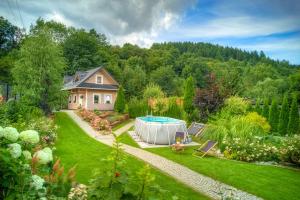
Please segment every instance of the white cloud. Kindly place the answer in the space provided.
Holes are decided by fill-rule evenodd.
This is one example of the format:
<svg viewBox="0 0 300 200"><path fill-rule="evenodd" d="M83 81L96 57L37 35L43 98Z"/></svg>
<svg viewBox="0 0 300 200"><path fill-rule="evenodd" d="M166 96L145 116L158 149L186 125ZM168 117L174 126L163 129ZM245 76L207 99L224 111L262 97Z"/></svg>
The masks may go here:
<svg viewBox="0 0 300 200"><path fill-rule="evenodd" d="M51 12L53 13L47 14L45 15L45 19L48 20L53 20L57 22L62 23L68 26L72 26L73 24L73 22L69 20L62 14L55 11Z"/></svg>

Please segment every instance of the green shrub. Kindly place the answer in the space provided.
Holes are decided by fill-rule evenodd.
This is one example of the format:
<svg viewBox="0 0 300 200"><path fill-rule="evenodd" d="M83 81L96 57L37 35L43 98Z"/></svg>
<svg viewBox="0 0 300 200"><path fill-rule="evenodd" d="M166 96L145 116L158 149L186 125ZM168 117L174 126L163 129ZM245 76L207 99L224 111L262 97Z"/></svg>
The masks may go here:
<svg viewBox="0 0 300 200"><path fill-rule="evenodd" d="M273 99L272 102L271 107L269 113L269 119L268 117L271 127L272 131L275 132L277 131L278 127L279 113L278 104L276 99Z"/></svg>
<svg viewBox="0 0 300 200"><path fill-rule="evenodd" d="M178 105L177 102L177 98L175 97L173 98L169 98L168 110L167 111L165 115L169 117L171 117L179 119L183 119L183 114L184 110L183 110L182 106Z"/></svg>
<svg viewBox="0 0 300 200"><path fill-rule="evenodd" d="M288 134L295 134L299 132L299 112L297 99L296 94L293 98L292 103L289 114L289 121L287 130Z"/></svg>
<svg viewBox="0 0 300 200"><path fill-rule="evenodd" d="M144 100L138 100L137 98L133 98L129 101L128 106L128 113L131 118L133 118L147 115L149 113L148 106L147 102Z"/></svg>
<svg viewBox="0 0 300 200"><path fill-rule="evenodd" d="M156 84L152 83L149 83L146 87L143 93L143 96L144 100L148 101L149 99L154 98L154 99L159 98L163 98L165 95L160 86Z"/></svg>
<svg viewBox="0 0 300 200"><path fill-rule="evenodd" d="M221 111L221 114L225 117L230 117L236 115L242 115L246 113L249 107L250 103L242 98L235 96L225 99L224 106Z"/></svg>
<svg viewBox="0 0 300 200"><path fill-rule="evenodd" d="M280 135L284 135L287 134L287 128L289 120L289 109L288 98L286 94L285 97L284 96L283 101L281 105L280 115L279 118L278 131Z"/></svg>
<svg viewBox="0 0 300 200"><path fill-rule="evenodd" d="M124 91L122 86L120 86L120 87L117 94L117 99L116 99L114 107L115 111L119 112L120 113L124 113L126 103L125 100L125 96Z"/></svg>

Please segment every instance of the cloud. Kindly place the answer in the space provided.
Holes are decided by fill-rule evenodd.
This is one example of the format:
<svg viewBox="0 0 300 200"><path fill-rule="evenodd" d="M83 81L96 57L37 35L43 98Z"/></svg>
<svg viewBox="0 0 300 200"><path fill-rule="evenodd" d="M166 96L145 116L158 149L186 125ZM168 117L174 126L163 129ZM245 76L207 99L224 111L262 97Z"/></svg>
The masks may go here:
<svg viewBox="0 0 300 200"><path fill-rule="evenodd" d="M56 0L41 1L29 0L19 1L19 6L22 12L22 16L25 18L31 18L31 16L40 17L53 20L77 27L88 28L94 28L99 32L106 34L108 38L120 44L127 42L136 42L136 44L149 46L150 44L160 32L168 29L180 19L186 9L194 5L196 1L192 0L183 1L179 0L112 0L108 1L104 0L90 0L86 1L80 0L66 0L62 1ZM14 13L18 12L17 4L10 4ZM0 6L5 6L3 1L1 1ZM27 28L30 26L27 23ZM0 11L4 8L0 8Z"/></svg>

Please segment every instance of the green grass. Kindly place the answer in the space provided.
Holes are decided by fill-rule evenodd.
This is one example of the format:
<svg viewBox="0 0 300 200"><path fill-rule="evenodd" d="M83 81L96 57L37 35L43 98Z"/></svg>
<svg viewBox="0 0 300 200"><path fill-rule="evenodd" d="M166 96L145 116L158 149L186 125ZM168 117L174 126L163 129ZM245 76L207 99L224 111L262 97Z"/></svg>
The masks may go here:
<svg viewBox="0 0 300 200"><path fill-rule="evenodd" d="M248 163L236 161L220 159L212 157L198 158L191 155L195 147L189 147L182 153L176 153L167 148L159 148L145 149L149 151L167 158L188 167L193 170L238 188L266 199L279 200L293 200L300 199L300 194L299 190L300 186L300 171L272 166L264 166Z"/></svg>
<svg viewBox="0 0 300 200"><path fill-rule="evenodd" d="M119 137L120 138L120 142L131 146L139 148L139 146L131 137L127 131L126 133L122 133Z"/></svg>
<svg viewBox="0 0 300 200"><path fill-rule="evenodd" d="M56 145L56 151L55 155L60 158L62 162L66 169L68 169L76 164L77 180L82 183L87 184L89 180L93 177L93 171L98 168L102 167L104 163L101 159L105 158L111 151L111 147L102 144L91 138L65 113L57 112L55 118L56 123L59 127L58 132L58 137ZM164 189L169 190L172 194L176 194L182 198L198 200L204 199L208 199L207 197L178 182L174 179L160 172L159 170L152 168L152 172L156 178L156 183L160 185ZM139 170L145 163L141 161L130 156L128 156L127 165L128 169L135 170Z"/></svg>

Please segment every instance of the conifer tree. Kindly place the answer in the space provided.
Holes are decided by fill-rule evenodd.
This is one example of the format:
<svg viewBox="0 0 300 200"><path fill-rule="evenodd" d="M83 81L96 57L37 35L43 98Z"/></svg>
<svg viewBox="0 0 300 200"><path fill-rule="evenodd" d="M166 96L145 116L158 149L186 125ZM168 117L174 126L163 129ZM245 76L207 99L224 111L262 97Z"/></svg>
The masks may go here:
<svg viewBox="0 0 300 200"><path fill-rule="evenodd" d="M299 132L299 115L298 104L296 95L295 95L292 101L292 102L289 114L288 132L288 134L297 134L295 133Z"/></svg>
<svg viewBox="0 0 300 200"><path fill-rule="evenodd" d="M123 113L125 109L125 103L126 105L124 91L122 86L120 86L117 94L117 98L115 102L115 107L114 105L115 111L116 111L120 113Z"/></svg>
<svg viewBox="0 0 300 200"><path fill-rule="evenodd" d="M269 101L270 100L266 99L265 98L262 112L262 116L266 118L267 120L269 116Z"/></svg>
<svg viewBox="0 0 300 200"><path fill-rule="evenodd" d="M289 111L288 98L286 94L285 97L284 96L283 101L281 105L280 115L279 117L278 132L282 135L288 134L287 133L287 129L289 118Z"/></svg>
<svg viewBox="0 0 300 200"><path fill-rule="evenodd" d="M190 76L190 77L186 79L185 85L184 96L183 104L183 108L187 115L187 119L188 121L192 121L194 117L193 118L193 113L195 109L194 105L195 89L195 85L194 80L192 76Z"/></svg>
<svg viewBox="0 0 300 200"><path fill-rule="evenodd" d="M276 132L278 128L279 112L277 100L274 98L272 101L271 107L269 113L269 122L271 126L272 131L275 132Z"/></svg>
<svg viewBox="0 0 300 200"><path fill-rule="evenodd" d="M260 99L257 99L256 102L255 108L255 112L258 112L256 113L261 114L261 108L260 103L261 103Z"/></svg>

